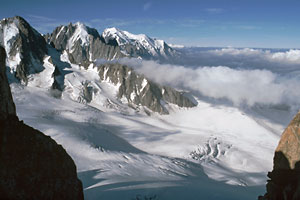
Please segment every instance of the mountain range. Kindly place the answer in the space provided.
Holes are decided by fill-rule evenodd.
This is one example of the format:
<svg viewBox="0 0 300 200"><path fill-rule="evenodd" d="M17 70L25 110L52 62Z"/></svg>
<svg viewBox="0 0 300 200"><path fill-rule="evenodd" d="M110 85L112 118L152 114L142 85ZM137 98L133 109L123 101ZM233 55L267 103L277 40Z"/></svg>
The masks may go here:
<svg viewBox="0 0 300 200"><path fill-rule="evenodd" d="M168 46L164 41L153 39L145 35L136 35L113 28L107 29L100 35L97 30L89 27L81 23L71 24L57 27L51 34L42 35L33 28L22 17L16 17L1 20L0 44L6 49L7 55L7 64L9 71L8 76L10 82L18 81L26 85L52 89L51 92L57 96L66 95L76 101L87 103L103 104L107 102L117 106L124 103L129 105L137 111L141 109L157 112L161 114L168 114L167 104L174 104L180 107L192 107L196 104L181 91L177 91L169 87L160 86L147 78L134 72L130 66L115 64L106 64L105 67L96 65L96 61L100 59L115 60L125 57L157 60L170 59L177 54L175 50ZM103 83L116 86L118 91L118 96L103 97L103 91ZM99 76L92 80L88 76L80 80L74 80L72 77L76 76L78 67L88 72ZM126 102L120 100L126 98ZM100 95L102 100L98 100Z"/></svg>

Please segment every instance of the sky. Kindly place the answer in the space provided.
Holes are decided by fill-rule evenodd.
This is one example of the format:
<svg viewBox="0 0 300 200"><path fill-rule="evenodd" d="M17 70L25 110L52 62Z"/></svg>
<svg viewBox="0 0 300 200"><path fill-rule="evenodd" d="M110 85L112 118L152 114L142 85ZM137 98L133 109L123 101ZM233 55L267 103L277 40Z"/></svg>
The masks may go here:
<svg viewBox="0 0 300 200"><path fill-rule="evenodd" d="M26 19L35 29L44 34L52 31L57 26L79 21L84 23L89 26L95 28L101 33L105 28L114 27L136 34L143 33L152 37L162 39L168 43L189 46L216 47L251 47L274 48L300 48L300 0L126 0L100 1L86 0L82 1L76 0L53 0L49 1L37 0L11 0L7 1L1 0L0 15L1 19L18 15Z"/></svg>

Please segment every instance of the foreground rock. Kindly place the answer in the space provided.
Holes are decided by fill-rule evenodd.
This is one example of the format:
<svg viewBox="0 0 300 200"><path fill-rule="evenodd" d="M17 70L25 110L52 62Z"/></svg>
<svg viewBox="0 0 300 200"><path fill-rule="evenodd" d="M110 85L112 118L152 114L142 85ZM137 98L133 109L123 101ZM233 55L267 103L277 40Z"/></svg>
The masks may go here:
<svg viewBox="0 0 300 200"><path fill-rule="evenodd" d="M76 167L72 159L61 146L56 143L53 139L19 121L15 111L15 106L12 100L11 92L7 80L5 73L5 50L0 46L0 199L79 199L83 199L83 191L81 181L77 178Z"/></svg>
<svg viewBox="0 0 300 200"><path fill-rule="evenodd" d="M269 172L268 176L270 179L267 184L267 193L263 197L259 197L260 200L300 200L300 128L300 111L290 123L283 133L278 146L275 153L274 160L274 164L273 171Z"/></svg>
<svg viewBox="0 0 300 200"><path fill-rule="evenodd" d="M16 111L15 106L13 102L12 96L8 82L6 75L6 69L5 62L6 54L5 56L5 51L0 45L0 120L5 120L10 116L16 116Z"/></svg>

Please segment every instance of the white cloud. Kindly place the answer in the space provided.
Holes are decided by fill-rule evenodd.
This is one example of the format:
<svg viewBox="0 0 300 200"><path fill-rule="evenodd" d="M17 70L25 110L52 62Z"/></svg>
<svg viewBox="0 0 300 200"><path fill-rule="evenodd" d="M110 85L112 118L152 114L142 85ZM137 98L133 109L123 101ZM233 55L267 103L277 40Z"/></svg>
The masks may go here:
<svg viewBox="0 0 300 200"><path fill-rule="evenodd" d="M293 63L300 64L300 50L290 50L286 52L279 52L272 54L270 54L268 55L269 59L276 61L283 62Z"/></svg>
<svg viewBox="0 0 300 200"><path fill-rule="evenodd" d="M295 49L291 49L287 51L281 52L272 52L269 50L256 49L246 48L241 49L233 48L222 48L224 49L220 49L209 51L212 53L216 53L214 54L221 55L244 56L255 56L261 59L262 60L267 60L271 62L280 62L286 64L300 64L300 50Z"/></svg>
<svg viewBox="0 0 300 200"><path fill-rule="evenodd" d="M246 104L251 106L257 103L262 104L270 104L274 105L279 104L286 104L292 106L296 106L300 105L300 76L280 75L264 69L234 69L224 66L191 68L182 66L176 66L168 64L162 64L152 61L146 61L131 59L123 59L121 62L133 67L138 72L143 74L154 81L164 85L168 85L176 88L188 90L197 93L213 98L225 98L231 101L236 105Z"/></svg>
<svg viewBox="0 0 300 200"><path fill-rule="evenodd" d="M258 55L262 53L262 50L260 50L248 48L239 49L235 48L224 48L220 49L212 50L209 52L214 53L215 53L219 55L227 55L225 54L230 55Z"/></svg>

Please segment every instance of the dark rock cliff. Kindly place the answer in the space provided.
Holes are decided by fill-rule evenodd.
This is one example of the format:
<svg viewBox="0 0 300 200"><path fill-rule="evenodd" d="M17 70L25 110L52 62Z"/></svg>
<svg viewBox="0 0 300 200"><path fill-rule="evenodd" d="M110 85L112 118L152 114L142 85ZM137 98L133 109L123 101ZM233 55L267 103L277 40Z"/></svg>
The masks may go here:
<svg viewBox="0 0 300 200"><path fill-rule="evenodd" d="M0 45L0 120L5 120L10 116L16 116L16 111L15 106L13 102L12 96L8 82L6 75L6 71L5 60L6 57L4 47L3 49Z"/></svg>
<svg viewBox="0 0 300 200"><path fill-rule="evenodd" d="M276 149L274 159L273 171L268 173L269 180L266 187L268 192L263 196L259 197L259 200L300 200L300 128L300 111L290 123L283 133L277 148Z"/></svg>
<svg viewBox="0 0 300 200"><path fill-rule="evenodd" d="M7 80L5 73L5 50L0 46L0 199L75 199L83 199L83 191L81 181L77 178L76 167L72 159L61 146L56 143L53 139L19 121L15 111L15 106L12 100L11 92Z"/></svg>

